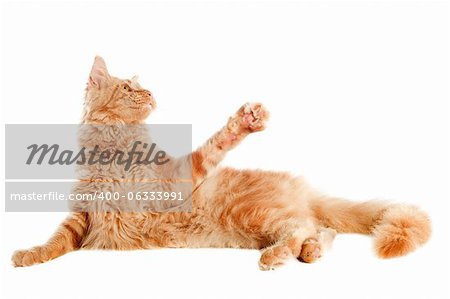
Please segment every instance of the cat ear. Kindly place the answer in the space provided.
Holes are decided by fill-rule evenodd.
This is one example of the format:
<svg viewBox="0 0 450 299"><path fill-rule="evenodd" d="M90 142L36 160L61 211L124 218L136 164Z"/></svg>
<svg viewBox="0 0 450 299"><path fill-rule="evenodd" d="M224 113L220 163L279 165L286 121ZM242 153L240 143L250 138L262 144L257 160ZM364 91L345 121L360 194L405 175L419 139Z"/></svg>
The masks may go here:
<svg viewBox="0 0 450 299"><path fill-rule="evenodd" d="M100 56L96 56L90 73L89 80L89 86L100 88L106 85L107 81L111 78L106 67L105 61Z"/></svg>
<svg viewBox="0 0 450 299"><path fill-rule="evenodd" d="M131 81L136 82L138 81L139 77L140 76L136 75L132 77L131 80Z"/></svg>

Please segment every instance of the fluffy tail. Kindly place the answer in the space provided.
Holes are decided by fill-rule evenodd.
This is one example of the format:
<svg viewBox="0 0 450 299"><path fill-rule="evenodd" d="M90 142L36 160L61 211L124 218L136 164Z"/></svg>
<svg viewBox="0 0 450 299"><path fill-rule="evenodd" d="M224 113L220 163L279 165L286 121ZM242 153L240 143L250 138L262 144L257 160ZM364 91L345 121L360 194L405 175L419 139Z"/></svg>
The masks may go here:
<svg viewBox="0 0 450 299"><path fill-rule="evenodd" d="M311 207L315 218L320 225L333 228L342 233L356 233L369 234L373 235L375 248L377 255L382 258L391 258L405 255L427 242L431 233L431 223L426 213L414 206L398 204L388 204L383 202L373 201L359 203L336 198L324 197L319 197L311 201Z"/></svg>

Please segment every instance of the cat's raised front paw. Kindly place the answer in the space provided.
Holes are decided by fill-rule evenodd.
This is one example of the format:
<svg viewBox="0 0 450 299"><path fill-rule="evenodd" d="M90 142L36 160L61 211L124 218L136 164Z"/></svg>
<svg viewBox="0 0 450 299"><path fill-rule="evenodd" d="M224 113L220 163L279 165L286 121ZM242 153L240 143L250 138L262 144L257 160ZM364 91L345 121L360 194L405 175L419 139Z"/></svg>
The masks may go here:
<svg viewBox="0 0 450 299"><path fill-rule="evenodd" d="M269 113L262 104L258 103L248 103L243 106L243 121L247 128L253 131L260 131L265 129L266 122L269 117Z"/></svg>
<svg viewBox="0 0 450 299"><path fill-rule="evenodd" d="M266 122L269 117L269 113L261 103L247 103L242 106L234 116L230 118L228 125L229 129L233 132L238 134L242 132L253 132L260 131L265 129Z"/></svg>

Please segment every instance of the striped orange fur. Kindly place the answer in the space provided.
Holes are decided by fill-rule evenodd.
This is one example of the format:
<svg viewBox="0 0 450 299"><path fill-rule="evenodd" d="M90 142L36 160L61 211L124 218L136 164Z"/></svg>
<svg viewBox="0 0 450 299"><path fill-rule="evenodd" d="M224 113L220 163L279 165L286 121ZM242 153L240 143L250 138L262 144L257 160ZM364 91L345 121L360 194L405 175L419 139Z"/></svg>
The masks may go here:
<svg viewBox="0 0 450 299"><path fill-rule="evenodd" d="M192 167L192 183L194 187L191 213L177 211L156 213L102 212L74 212L62 223L53 237L41 246L15 252L12 258L14 266L27 266L48 261L71 251L82 249L109 249L124 250L169 247L226 247L259 249L262 253L259 265L262 270L274 269L290 258L296 258L305 262L315 262L330 245L336 232L371 234L375 240L375 249L381 258L400 256L409 253L428 240L431 232L430 220L426 214L416 207L372 201L366 202L355 202L323 195L313 189L303 180L288 173L256 170L241 170L218 167L227 152L235 147L248 135L264 129L268 114L262 104L245 104L228 121L226 125L187 158ZM152 94L133 80L123 80L110 75L102 58L97 57L89 77L82 123L89 124L141 124L156 107ZM101 189L104 182L119 177L124 180L149 179L149 169L137 167L132 174L111 168L111 175L106 176L96 168L86 168L90 174L86 177L80 177L80 182L74 187L75 191L92 192ZM106 142L107 136L97 133L88 132L79 139L83 145ZM125 138L135 138L130 131ZM162 188L171 182L160 182Z"/></svg>

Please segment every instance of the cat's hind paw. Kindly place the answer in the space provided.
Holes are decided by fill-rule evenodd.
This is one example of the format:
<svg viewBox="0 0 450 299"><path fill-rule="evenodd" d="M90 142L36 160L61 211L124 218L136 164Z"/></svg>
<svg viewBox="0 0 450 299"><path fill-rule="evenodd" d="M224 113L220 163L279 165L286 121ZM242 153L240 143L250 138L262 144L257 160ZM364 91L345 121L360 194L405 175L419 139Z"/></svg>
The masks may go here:
<svg viewBox="0 0 450 299"><path fill-rule="evenodd" d="M316 239L314 238L310 238L306 240L305 240L302 246L302 249L300 254L298 258L301 262L310 263L312 263L316 261L321 258L322 254L322 250L320 242Z"/></svg>
<svg viewBox="0 0 450 299"><path fill-rule="evenodd" d="M285 262L291 255L290 249L286 246L276 246L269 248L264 249L262 253L261 257L259 261L259 268L263 271L274 270L279 267L285 264Z"/></svg>

